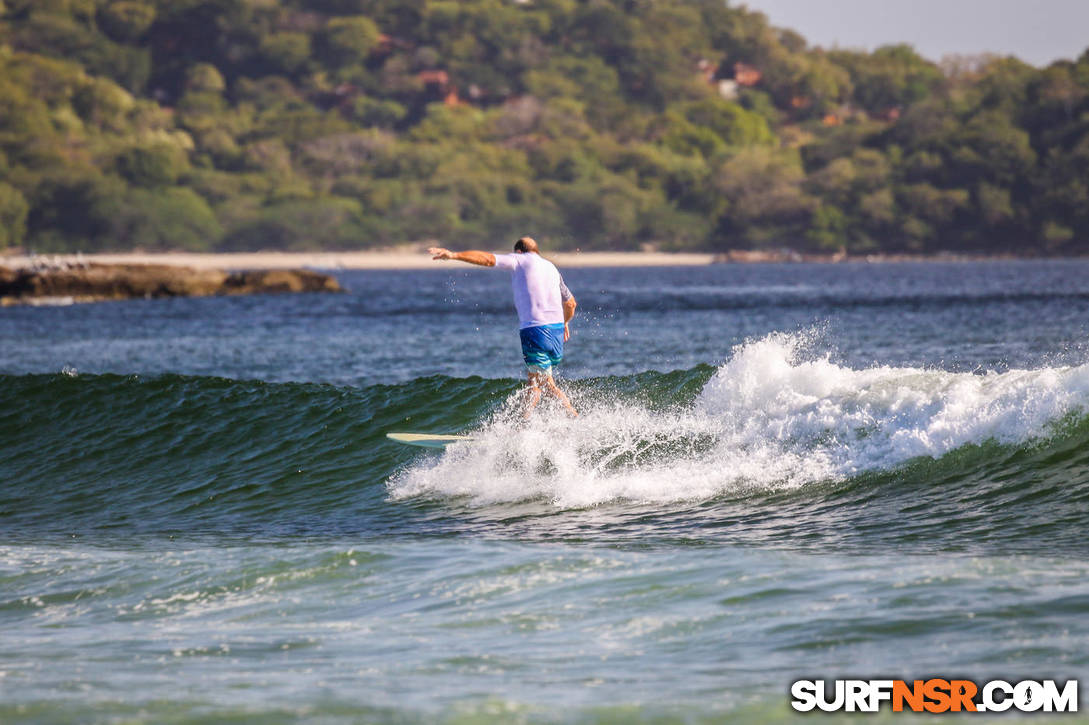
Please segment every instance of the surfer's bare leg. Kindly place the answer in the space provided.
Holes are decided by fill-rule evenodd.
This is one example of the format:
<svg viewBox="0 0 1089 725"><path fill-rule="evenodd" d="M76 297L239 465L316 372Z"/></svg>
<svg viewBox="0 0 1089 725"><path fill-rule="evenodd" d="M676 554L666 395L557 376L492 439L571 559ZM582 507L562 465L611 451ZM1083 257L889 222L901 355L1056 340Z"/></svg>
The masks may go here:
<svg viewBox="0 0 1089 725"><path fill-rule="evenodd" d="M528 419L539 403L542 395L542 392L539 378L544 376L539 373L529 372L526 393L526 398L523 413L523 418Z"/></svg>
<svg viewBox="0 0 1089 725"><path fill-rule="evenodd" d="M548 379L548 386L550 391L568 411L572 418L576 418L580 416L571 403L567 396L559 387L550 376Z"/></svg>
<svg viewBox="0 0 1089 725"><path fill-rule="evenodd" d="M556 383L551 373L535 372L529 372L530 398L525 413L526 418L530 415L540 400L542 389L546 390L560 402L572 417L579 417L577 412L566 395Z"/></svg>

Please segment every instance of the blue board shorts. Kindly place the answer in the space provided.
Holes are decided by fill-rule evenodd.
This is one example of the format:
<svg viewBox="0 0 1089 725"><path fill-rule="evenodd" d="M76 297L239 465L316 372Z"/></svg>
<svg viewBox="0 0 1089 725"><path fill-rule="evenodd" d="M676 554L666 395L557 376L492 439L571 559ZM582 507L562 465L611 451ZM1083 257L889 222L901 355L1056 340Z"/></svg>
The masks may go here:
<svg viewBox="0 0 1089 725"><path fill-rule="evenodd" d="M550 373L552 367L559 364L563 358L563 342L564 324L560 323L550 324L523 328L519 331L525 364L530 372L537 372Z"/></svg>

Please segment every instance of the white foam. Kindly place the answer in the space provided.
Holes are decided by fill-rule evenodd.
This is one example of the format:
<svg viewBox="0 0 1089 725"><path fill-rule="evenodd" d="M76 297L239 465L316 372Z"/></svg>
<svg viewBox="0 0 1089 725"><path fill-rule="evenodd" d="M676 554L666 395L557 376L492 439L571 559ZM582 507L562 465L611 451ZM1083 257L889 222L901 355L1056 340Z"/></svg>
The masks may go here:
<svg viewBox="0 0 1089 725"><path fill-rule="evenodd" d="M1048 436L1054 423L1068 414L1083 411L1089 401L1089 365L1003 372L957 373L931 369L885 366L856 370L834 364L825 356L812 356L810 335L776 334L737 347L689 407L665 412L610 399L604 394L585 394L575 402L583 416L573 422L555 411L542 411L527 428L518 425L514 398L476 433L474 443L449 447L441 456L424 458L392 478L388 486L392 497L466 497L476 505L545 498L560 507L586 507L610 501L661 502L708 499L748 487L791 488L819 481L841 480L862 472L890 469L921 456L936 458L965 445L994 441L1009 445Z"/></svg>

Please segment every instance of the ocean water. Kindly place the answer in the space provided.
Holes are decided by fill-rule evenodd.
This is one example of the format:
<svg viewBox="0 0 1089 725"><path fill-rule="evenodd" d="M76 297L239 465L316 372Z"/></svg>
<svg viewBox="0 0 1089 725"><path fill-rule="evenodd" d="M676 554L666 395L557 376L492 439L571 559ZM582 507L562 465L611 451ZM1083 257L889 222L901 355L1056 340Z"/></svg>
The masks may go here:
<svg viewBox="0 0 1089 725"><path fill-rule="evenodd" d="M416 272L337 272L347 294L133 301L0 310L0 722L230 722L671 723L804 721L789 709L789 684L799 678L869 677L1084 680L1089 673L1089 261L1067 261L567 270L564 276L580 302L562 381L582 415L572 421L547 404L525 425L518 414L521 367L508 277L495 271L447 265ZM394 430L473 434L475 442L432 453L385 440Z"/></svg>

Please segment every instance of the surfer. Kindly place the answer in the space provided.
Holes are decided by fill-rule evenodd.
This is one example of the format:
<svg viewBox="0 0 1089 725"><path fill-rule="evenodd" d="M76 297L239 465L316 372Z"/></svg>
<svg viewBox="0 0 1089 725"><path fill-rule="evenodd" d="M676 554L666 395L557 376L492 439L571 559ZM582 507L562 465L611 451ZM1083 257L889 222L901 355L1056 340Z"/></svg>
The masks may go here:
<svg viewBox="0 0 1089 725"><path fill-rule="evenodd" d="M570 337L570 321L574 315L577 303L555 266L549 261L540 256L537 242L528 236L516 240L513 254L493 254L489 252L474 250L455 252L439 247L433 247L428 250L435 260L452 260L511 271L513 292L520 323L520 337L528 378L528 394L524 416L529 416L540 401L543 391L547 391L557 399L574 418L578 413L553 378L552 368L563 360L563 345Z"/></svg>

